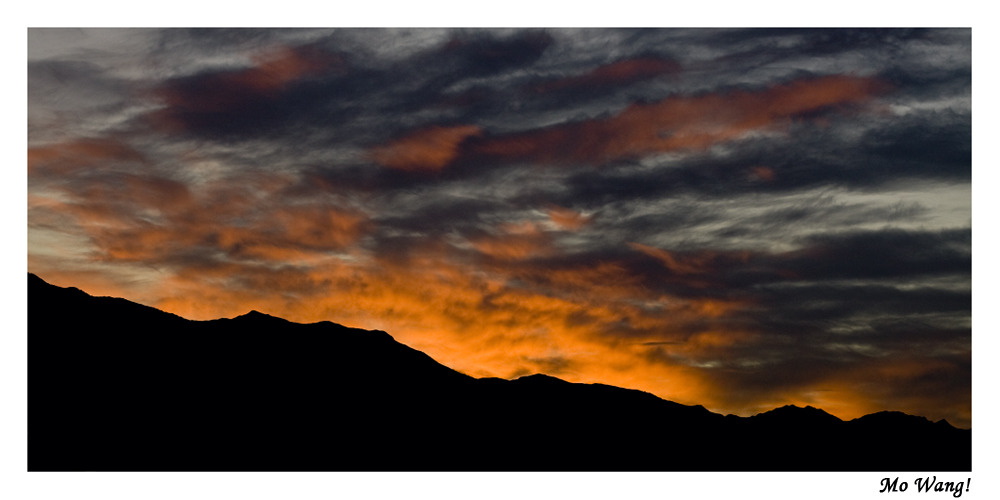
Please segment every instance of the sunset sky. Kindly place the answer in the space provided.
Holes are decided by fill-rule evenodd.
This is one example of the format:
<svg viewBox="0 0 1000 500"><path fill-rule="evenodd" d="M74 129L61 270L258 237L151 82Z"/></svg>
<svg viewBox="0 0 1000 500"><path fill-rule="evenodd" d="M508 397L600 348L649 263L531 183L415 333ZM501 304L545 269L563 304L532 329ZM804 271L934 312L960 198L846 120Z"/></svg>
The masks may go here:
<svg viewBox="0 0 1000 500"><path fill-rule="evenodd" d="M818 406L846 420L879 410L897 410L972 427L971 30L450 29L226 30L30 29L28 35L28 270L53 284L124 298L198 320L238 316L253 309L298 322L326 321L389 332L396 339L469 376L510 378L541 372L573 382L598 382L647 391L666 399L746 416L787 404Z"/></svg>

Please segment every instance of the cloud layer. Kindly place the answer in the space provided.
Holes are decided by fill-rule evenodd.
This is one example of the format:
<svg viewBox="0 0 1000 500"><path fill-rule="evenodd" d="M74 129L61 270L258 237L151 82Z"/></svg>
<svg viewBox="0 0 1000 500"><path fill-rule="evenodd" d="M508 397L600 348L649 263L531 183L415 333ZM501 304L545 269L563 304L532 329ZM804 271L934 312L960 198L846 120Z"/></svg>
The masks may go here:
<svg viewBox="0 0 1000 500"><path fill-rule="evenodd" d="M447 365L475 376L513 377L542 371L572 381L612 383L726 413L751 414L785 404L820 406L845 419L888 408L971 426L971 33L966 30L195 30L39 30L29 37L29 270L56 284L135 300L194 319L230 317L255 309L297 321L329 321L385 331Z"/></svg>

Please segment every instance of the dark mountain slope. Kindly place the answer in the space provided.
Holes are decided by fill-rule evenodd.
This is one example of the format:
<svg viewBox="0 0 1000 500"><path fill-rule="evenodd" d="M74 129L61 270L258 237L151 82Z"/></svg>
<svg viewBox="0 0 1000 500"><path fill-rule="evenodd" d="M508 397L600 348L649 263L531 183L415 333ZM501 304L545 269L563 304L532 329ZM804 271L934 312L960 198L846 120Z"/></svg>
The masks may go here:
<svg viewBox="0 0 1000 500"><path fill-rule="evenodd" d="M437 363L425 354L398 343L384 332L353 329L327 322L301 325L254 311L230 320L191 321L122 299L92 297L77 289L55 287L29 274L29 470L546 470L971 470L971 431L899 413L885 412L846 422L815 408L784 407L749 418L717 415L700 406L684 406L643 392L598 384L575 384L540 374L515 380L474 379Z"/></svg>

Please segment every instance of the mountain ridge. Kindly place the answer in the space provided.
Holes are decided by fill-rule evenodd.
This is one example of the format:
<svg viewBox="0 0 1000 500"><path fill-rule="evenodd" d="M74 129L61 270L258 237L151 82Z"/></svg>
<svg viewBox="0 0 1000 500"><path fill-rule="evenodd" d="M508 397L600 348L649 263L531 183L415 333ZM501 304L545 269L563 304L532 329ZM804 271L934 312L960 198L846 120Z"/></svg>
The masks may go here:
<svg viewBox="0 0 1000 500"><path fill-rule="evenodd" d="M665 400L647 392L601 384L577 384L539 373L510 380L472 377L442 365L429 356L396 341L387 332L359 330L330 322L296 323L254 310L233 318L193 321L124 299L91 296L78 289L57 287L29 273L29 470L775 470L971 470L971 431L898 412L879 412L845 422L819 408L788 405L749 417L716 414L700 405L691 406ZM852 464L841 463L832 452L846 444L861 452ZM649 460L642 452L658 446L678 453ZM813 450L806 454L781 452L799 447L810 439ZM756 460L744 460L740 453L757 448ZM446 449L445 455L432 459L427 450ZM526 453L541 446L545 454Z"/></svg>

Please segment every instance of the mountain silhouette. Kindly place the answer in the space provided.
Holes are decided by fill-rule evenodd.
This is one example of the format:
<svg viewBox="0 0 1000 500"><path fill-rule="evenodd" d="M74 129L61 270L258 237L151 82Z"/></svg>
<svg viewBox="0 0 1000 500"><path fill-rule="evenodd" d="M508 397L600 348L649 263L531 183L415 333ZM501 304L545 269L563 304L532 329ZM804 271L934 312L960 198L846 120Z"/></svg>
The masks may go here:
<svg viewBox="0 0 1000 500"><path fill-rule="evenodd" d="M971 471L971 430L896 412L879 412L846 422L817 408L787 406L750 417L716 414L700 406L681 405L644 392L605 385L571 383L541 373L512 380L490 378L477 379L448 368L423 353L399 343L385 332L354 329L328 322L299 324L255 311L230 319L194 321L118 298L94 297L76 288L59 288L28 274L28 468L33 471L883 471Z"/></svg>

